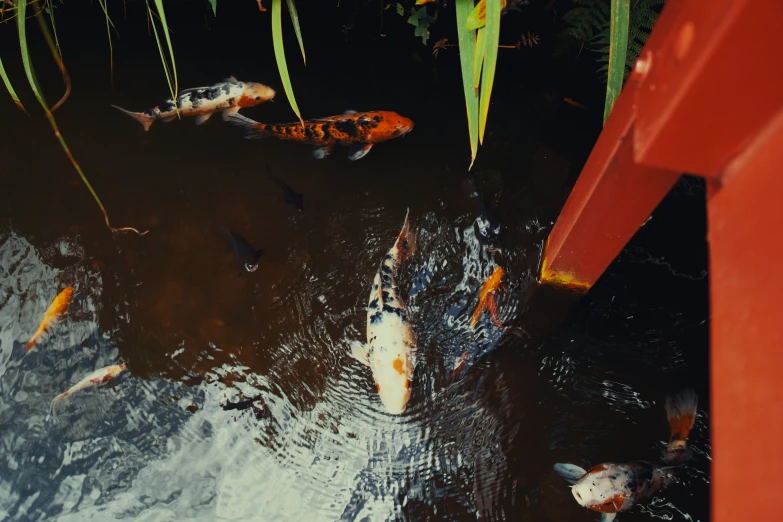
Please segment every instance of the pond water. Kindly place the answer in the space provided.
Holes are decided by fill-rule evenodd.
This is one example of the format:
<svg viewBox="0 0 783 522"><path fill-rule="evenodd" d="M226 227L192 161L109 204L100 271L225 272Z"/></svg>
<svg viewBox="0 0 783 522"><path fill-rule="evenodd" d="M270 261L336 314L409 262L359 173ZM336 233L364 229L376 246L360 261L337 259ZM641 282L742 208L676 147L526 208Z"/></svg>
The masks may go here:
<svg viewBox="0 0 783 522"><path fill-rule="evenodd" d="M149 229L148 235L110 234L24 85L20 66L2 57L33 118L28 118L5 99L0 105L3 150L0 209L0 516L4 520L252 520L285 521L380 520L597 520L600 516L577 505L553 463L572 462L586 468L605 461L658 460L669 436L663 406L665 395L688 385L700 395L699 415L689 442L695 458L677 482L617 520L709 520L710 455L706 260L703 187L684 178L589 294L580 298L536 285L542 246L600 129L600 106L582 110L561 103L567 82L499 74L487 136L467 187L468 146L456 50L432 62L425 48L378 43L307 40L308 68L291 65L296 94L305 119L349 110L395 110L416 123L409 136L378 145L361 161L348 162L344 149L319 162L307 144L243 140L239 131L217 117L198 127L190 120L153 125L149 133L108 104L141 111L167 97L154 40L145 34L143 12L129 7L128 20L115 19L122 36L114 45L114 92L109 84L108 57L99 12L64 10L57 27L73 83L71 98L56 114L65 138L107 208L114 225ZM366 304L375 271L398 234L408 208L418 248L397 277L420 342L409 408L400 417L386 414L368 368L350 356L352 347L366 340ZM277 102L242 111L260 121L292 121L271 52L268 32L254 34L248 26L269 22L252 8L232 22L213 21L209 32L198 25L200 11L174 28L181 88L212 83L230 75L269 84L278 90ZM497 265L505 268L505 287L497 294L500 322L525 330L515 336L496 327L486 313L474 329L468 325L482 284ZM124 361L128 368L113 385L81 391L49 416L51 399L96 369ZM233 230L265 252L255 273L242 272L214 228L216 224ZM72 307L27 356L23 348L57 293L68 285L75 289ZM502 226L498 251L488 251L476 237L481 225L478 196ZM59 80L38 44L39 77L51 101L58 97ZM269 170L305 197L302 211L284 202L282 191L266 177ZM500 58L504 68L539 67L535 58ZM462 354L469 354L462 374L452 377L453 368Z"/></svg>

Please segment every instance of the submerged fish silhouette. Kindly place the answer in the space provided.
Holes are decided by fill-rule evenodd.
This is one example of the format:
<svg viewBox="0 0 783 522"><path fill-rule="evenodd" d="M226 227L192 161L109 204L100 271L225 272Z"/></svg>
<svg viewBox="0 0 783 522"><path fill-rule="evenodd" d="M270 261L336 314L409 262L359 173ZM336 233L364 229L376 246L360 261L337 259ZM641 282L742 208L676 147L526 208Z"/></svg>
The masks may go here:
<svg viewBox="0 0 783 522"><path fill-rule="evenodd" d="M502 242L502 228L500 222L495 214L489 209L483 196L470 178L464 177L461 183L462 189L464 194L475 203L478 216L474 225L474 230L477 240L489 251L499 250Z"/></svg>
<svg viewBox="0 0 783 522"><path fill-rule="evenodd" d="M270 165L266 165L269 172L268 179L276 183L283 190L285 203L293 205L301 211L303 210L303 195L296 192L283 180L271 173Z"/></svg>
<svg viewBox="0 0 783 522"><path fill-rule="evenodd" d="M253 272L257 269L260 258L265 252L261 249L256 250L245 238L240 235L229 230L222 226L213 224L213 228L226 240L226 245L227 249L233 252L237 261L243 269L249 272Z"/></svg>

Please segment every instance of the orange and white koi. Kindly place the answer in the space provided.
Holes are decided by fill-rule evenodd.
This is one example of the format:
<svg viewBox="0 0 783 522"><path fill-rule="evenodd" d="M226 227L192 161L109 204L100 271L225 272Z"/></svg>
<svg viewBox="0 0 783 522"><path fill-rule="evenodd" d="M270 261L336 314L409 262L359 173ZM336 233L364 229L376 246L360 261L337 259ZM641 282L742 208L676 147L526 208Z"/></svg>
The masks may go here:
<svg viewBox="0 0 783 522"><path fill-rule="evenodd" d="M484 310L488 309L493 322L500 328L504 328L498 319L497 310L497 305L495 297L495 293L500 285L504 274L504 269L498 265L490 276L483 284L480 293L479 302L471 318L471 327L475 326Z"/></svg>
<svg viewBox="0 0 783 522"><path fill-rule="evenodd" d="M388 413L396 415L404 412L411 393L411 381L415 364L417 336L411 326L405 303L400 300L394 278L399 263L412 255L415 250L415 239L410 227L407 212L404 225L395 242L382 261L373 281L367 309L367 335L368 343L362 348L353 350L354 357L370 367L381 400Z"/></svg>
<svg viewBox="0 0 783 522"><path fill-rule="evenodd" d="M272 88L259 83L239 81L232 76L217 84L207 87L199 87L180 91L177 96L176 105L172 97L151 109L141 112L132 112L115 105L110 105L140 122L146 132L155 121L169 122L177 118L177 112L184 116L195 116L197 125L204 123L216 112L222 112L223 119L227 120L230 116L237 114L240 109L257 105L273 99L276 93Z"/></svg>
<svg viewBox="0 0 783 522"><path fill-rule="evenodd" d="M391 111L376 111L366 112L346 111L344 114L306 121L280 124L270 124L260 123L238 114L228 118L232 123L245 129L245 138L251 139L274 136L280 139L297 141L317 146L312 155L317 159L322 159L328 156L337 145L348 147L348 158L353 161L360 159L369 153L374 144L403 136L412 130L414 125L411 120Z"/></svg>
<svg viewBox="0 0 783 522"><path fill-rule="evenodd" d="M667 397L665 406L670 428L671 435L667 453L664 460L669 464L663 466L644 461L624 463L607 463L596 465L588 471L574 464L558 463L554 467L557 472L573 484L572 493L577 502L584 507L602 513L601 522L612 522L618 512L627 510L639 500L648 497L675 480L675 473L681 466L675 462L685 453L687 437L695 422L697 411L697 395L691 390L686 390L674 399Z"/></svg>
<svg viewBox="0 0 783 522"><path fill-rule="evenodd" d="M55 298L46 311L43 318L31 339L25 343L24 348L26 352L30 352L35 346L40 337L45 333L48 328L58 321L61 315L68 309L73 292L73 287L69 286L62 290Z"/></svg>
<svg viewBox="0 0 783 522"><path fill-rule="evenodd" d="M55 412L55 405L59 402L66 401L72 394L90 387L107 383L110 380L126 369L125 363L106 367L97 370L89 374L76 384L64 392L56 396L51 403L51 413L54 418Z"/></svg>

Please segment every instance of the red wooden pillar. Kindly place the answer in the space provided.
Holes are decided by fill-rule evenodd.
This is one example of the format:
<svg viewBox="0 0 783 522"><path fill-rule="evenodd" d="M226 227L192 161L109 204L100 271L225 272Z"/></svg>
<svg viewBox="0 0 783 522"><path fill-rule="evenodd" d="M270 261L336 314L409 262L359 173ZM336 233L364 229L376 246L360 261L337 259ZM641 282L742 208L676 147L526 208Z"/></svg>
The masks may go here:
<svg viewBox="0 0 783 522"><path fill-rule="evenodd" d="M752 0L724 0L720 2L681 0L668 2L644 50L550 236L542 257L541 282L588 289L616 256L683 171L708 178L708 221L710 246L712 433L713 444L712 515L716 522L783 519L783 393L783 275L777 272L783 258L783 72L783 52L777 28L783 17L783 2Z"/></svg>

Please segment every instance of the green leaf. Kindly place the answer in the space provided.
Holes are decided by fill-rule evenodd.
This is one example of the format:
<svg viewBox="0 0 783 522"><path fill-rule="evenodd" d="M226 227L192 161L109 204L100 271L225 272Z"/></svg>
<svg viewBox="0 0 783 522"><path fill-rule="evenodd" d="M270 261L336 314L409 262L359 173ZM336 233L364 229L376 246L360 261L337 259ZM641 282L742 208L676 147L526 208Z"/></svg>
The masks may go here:
<svg viewBox="0 0 783 522"><path fill-rule="evenodd" d="M1 57L0 60L0 75L5 85L14 102L22 111L27 112L16 94L4 68Z"/></svg>
<svg viewBox="0 0 783 522"><path fill-rule="evenodd" d="M403 6L399 3L396 4L396 9L397 13L399 16L403 16L405 12L405 10Z"/></svg>
<svg viewBox="0 0 783 522"><path fill-rule="evenodd" d="M611 0L611 34L608 69L608 76L604 115L604 123L608 117L622 89L625 72L625 66L628 43L629 21L630 13L629 0Z"/></svg>
<svg viewBox="0 0 783 522"><path fill-rule="evenodd" d="M486 33L482 28L478 29L477 38L477 43L475 52L473 76L473 85L475 93L478 95L480 83L481 74L485 56L486 54Z"/></svg>
<svg viewBox="0 0 783 522"><path fill-rule="evenodd" d="M290 79L286 61L282 33L281 10L281 0L272 0L272 27L273 47L278 68L286 95L292 108L304 127L304 123L295 99Z"/></svg>
<svg viewBox="0 0 783 522"><path fill-rule="evenodd" d="M485 22L486 0L480 0L478 4L474 7L467 19L467 28L471 30L476 30L480 28L485 26Z"/></svg>
<svg viewBox="0 0 783 522"><path fill-rule="evenodd" d="M455 0L461 67L464 93L466 102L467 117L471 151L470 170L476 158L478 146L478 97L473 85L473 77L476 40L476 31L468 29L467 24L468 17L474 7L474 0Z"/></svg>
<svg viewBox="0 0 783 522"><path fill-rule="evenodd" d="M306 59L302 36L300 26L299 20L294 0L287 0L288 7L300 48L303 58L303 62L306 66Z"/></svg>
<svg viewBox="0 0 783 522"><path fill-rule="evenodd" d="M111 28L113 25L110 18L108 13L106 4L106 0L99 0L99 3L105 14L109 49L110 49L110 80L113 87L113 80L114 76L113 71L113 49L111 35Z"/></svg>
<svg viewBox="0 0 783 522"><path fill-rule="evenodd" d="M217 0L209 0L209 2L213 12L213 16L215 16L216 18L216 14Z"/></svg>
<svg viewBox="0 0 783 522"><path fill-rule="evenodd" d="M157 12L161 25L167 44L169 57L171 64L169 68L162 45L161 44L154 21L152 23L157 43L163 64L172 98L175 102L175 109L179 115L176 102L178 91L178 81L175 60L169 30L163 5L163 0L153 0L156 7ZM148 0L147 3L148 10L151 13Z"/></svg>
<svg viewBox="0 0 783 522"><path fill-rule="evenodd" d="M52 0L48 0L45 9L48 13L50 17L53 32L57 51L60 59L62 60L62 53L61 49L57 35L55 23L54 13L54 9L52 4Z"/></svg>
<svg viewBox="0 0 783 522"><path fill-rule="evenodd" d="M486 33L486 52L483 67L480 100L479 141L482 145L485 132L490 102L491 93L494 81L498 52L501 16L501 0L487 0L486 25L481 31Z"/></svg>
<svg viewBox="0 0 783 522"><path fill-rule="evenodd" d="M430 25L435 22L435 18L429 15L425 6L421 6L419 9L413 8L407 22L415 27L415 36L423 38L422 39L423 44L426 44L430 35L429 30Z"/></svg>

